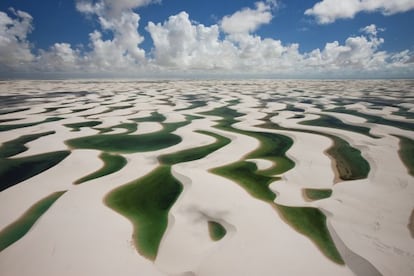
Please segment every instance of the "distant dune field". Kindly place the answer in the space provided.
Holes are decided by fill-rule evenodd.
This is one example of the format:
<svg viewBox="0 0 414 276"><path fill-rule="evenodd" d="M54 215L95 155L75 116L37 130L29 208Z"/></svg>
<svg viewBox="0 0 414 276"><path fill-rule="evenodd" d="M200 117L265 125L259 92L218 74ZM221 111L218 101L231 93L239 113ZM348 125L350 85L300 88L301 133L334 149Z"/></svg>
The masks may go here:
<svg viewBox="0 0 414 276"><path fill-rule="evenodd" d="M181 80L168 81L96 80L68 80L64 81L0 81L0 276L43 275L206 275L414 275L414 80L321 81L317 80Z"/></svg>

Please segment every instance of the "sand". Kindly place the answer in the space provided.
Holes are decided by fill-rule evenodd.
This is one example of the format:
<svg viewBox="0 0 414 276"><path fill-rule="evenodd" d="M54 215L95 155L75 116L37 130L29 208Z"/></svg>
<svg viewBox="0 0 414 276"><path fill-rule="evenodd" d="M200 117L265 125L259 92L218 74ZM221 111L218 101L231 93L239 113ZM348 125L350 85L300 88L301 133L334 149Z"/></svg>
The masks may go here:
<svg viewBox="0 0 414 276"><path fill-rule="evenodd" d="M361 99L363 86L376 84L336 82L329 84L308 81L210 81L134 82L21 81L0 83L0 90L17 96L23 93L46 97L49 91L68 91L64 95L47 102L22 103L18 107L30 107L30 110L0 115L0 119L19 118L23 120L3 124L35 122L51 116L63 116L63 120L0 132L0 142L4 143L23 135L53 130L57 132L26 144L29 149L13 158L60 150L68 150L64 140L96 134L98 130L83 128L77 132L63 126L64 124L95 120L103 121L99 127L108 127L146 117L155 111L165 116L168 122L184 121L187 115L199 116L203 112L228 105L230 101L239 100L229 107L245 114L234 127L250 131L264 131L289 136L294 142L286 155L295 162L295 168L280 175L281 180L273 182L270 187L277 196L275 203L286 206L319 208L326 216L331 235L346 264L339 266L322 254L309 238L297 232L281 218L271 205L252 197L238 184L210 172L214 168L240 160L259 146L259 141L251 137L214 128L220 117L210 116L195 120L173 133L182 137L182 142L169 148L144 153L122 154L128 161L127 165L115 173L74 186L76 180L100 168L102 164L99 151L74 149L68 157L56 166L0 193L0 210L8 210L0 212L0 230L11 223L37 201L55 191L68 190L36 223L24 237L0 253L0 274L9 276L42 275L273 275L414 275L414 240L412 234L414 199L413 179L398 156L399 140L394 135L399 135L413 139L413 132L395 127L367 123L365 119L347 114L323 111L316 105L285 100L270 101L278 97L274 92L296 99L314 99L319 94L321 103L334 107L335 94L321 94L315 87L330 85L333 90L353 86L349 99ZM210 131L231 139L231 143L201 159L172 166L172 174L183 184L184 190L169 212L168 226L160 245L157 258L153 262L138 254L132 242L132 225L127 219L106 206L103 201L106 195L116 188L144 176L159 166L157 156L213 143L213 137L194 132L198 130ZM361 151L372 168L367 179L337 182L331 160L325 153L333 142L325 136L302 132L271 130L257 127L268 114L273 114L272 121L286 128L313 130L340 137ZM301 121L315 119L322 114L333 116L348 124L370 127L371 133L381 137L377 139L358 133L331 128L301 125ZM374 111L362 100L348 107L408 122L414 121L391 114L395 108ZM303 197L303 189L332 189L332 196L323 200L310 201ZM220 241L212 241L207 230L210 219L226 227L227 233ZM137 135L159 131L163 125L157 122L138 123ZM196 95L206 101L207 105L185 110L192 105L185 95ZM271 166L269 160L252 159L260 171ZM284 110L289 104L304 109L304 118L295 118L299 111ZM57 105L61 108L46 114L35 114ZM102 103L121 108L103 114L109 108ZM291 86L301 87L305 92L291 92ZM88 91L86 95L80 96L71 92ZM125 129L115 129L111 134L125 132ZM259 84L266 92L256 91ZM90 109L78 112L70 111L84 108ZM410 85L402 81L402 88ZM29 86L31 91L22 92Z"/></svg>

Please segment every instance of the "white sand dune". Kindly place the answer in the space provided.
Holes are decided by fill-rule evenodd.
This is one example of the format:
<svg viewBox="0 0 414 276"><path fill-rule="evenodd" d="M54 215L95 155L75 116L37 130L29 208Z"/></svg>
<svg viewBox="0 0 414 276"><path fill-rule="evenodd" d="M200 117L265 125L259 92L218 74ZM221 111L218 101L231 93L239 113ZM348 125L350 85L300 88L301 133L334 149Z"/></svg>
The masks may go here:
<svg viewBox="0 0 414 276"><path fill-rule="evenodd" d="M59 164L0 193L0 230L14 221L36 202L56 191L67 191L35 224L26 235L0 253L0 274L8 276L43 275L242 275L414 275L414 241L408 227L414 207L414 181L398 155L399 140L395 135L414 139L413 132L396 127L369 123L364 118L342 113L324 111L322 107L333 108L338 106L336 100L341 96L352 101L345 108L407 122L414 121L391 114L399 108L387 107L382 110L373 109L369 99L382 96L375 85L395 86L395 82L289 81L198 81L142 82L121 80L116 81L34 81L0 82L0 92L18 97L23 93L46 98L49 92L66 92L54 94L53 102L42 103L39 99L29 99L9 108L31 108L20 112L0 114L0 119L22 119L1 123L1 125L37 122L58 115L62 120L0 132L0 144L24 135L52 131L56 132L26 144L28 150L11 158L17 158L61 150L71 150L71 154ZM200 116L202 112L229 105L232 109L244 114L233 127L249 131L270 132L290 137L294 142L286 155L296 163L294 168L280 175L281 180L271 183L270 188L277 196L274 203L286 206L319 208L327 217L327 225L333 239L346 264L338 265L326 257L309 238L299 233L284 221L272 205L254 198L237 183L212 173L211 169L245 159L248 154L259 146L259 141L248 136L215 128L221 116L204 116L174 131L183 141L168 148L143 153L123 154L128 164L115 173L74 186L76 180L101 168L100 150L68 149L65 140L97 134L98 130L86 127L76 132L62 125L96 120L103 122L97 128L110 127L123 123L132 123L131 119L148 117L155 111L166 117L165 123L185 121L187 115ZM133 242L133 227L129 220L105 205L104 198L116 188L136 180L157 168L159 156L214 143L215 139L196 130L209 131L230 139L231 143L198 160L172 165L172 174L183 184L184 190L170 210L167 229L161 241L157 257L153 262L138 254ZM333 161L325 152L333 142L323 134L336 135L361 151L371 168L367 179L340 181L335 173ZM350 125L369 127L377 139L362 134L339 129L298 124L302 121L315 119L324 114L335 117ZM303 197L303 189L332 189L332 197L311 201ZM208 221L219 222L228 231L221 240L214 241L209 237ZM286 128L317 131L322 135L300 131L276 130L258 127L269 114L272 121ZM162 124L155 122L139 122L135 136L161 130ZM247 160L256 164L259 170L264 170L273 164L268 160L257 158ZM187 109L195 98L207 101L205 106ZM401 100L401 107L412 108L414 104L397 93ZM349 88L352 93L341 95L333 91L345 91ZM61 107L49 113L39 113L56 106ZM126 133L125 129L118 128L109 133ZM109 106L122 108L107 112ZM369 98L363 89L370 86ZM401 80L401 86L409 88L409 84ZM291 105L304 111L289 109Z"/></svg>
<svg viewBox="0 0 414 276"><path fill-rule="evenodd" d="M191 271L198 275L228 275L234 273L240 275L249 275L256 273L260 275L271 275L274 271L272 259L279 260L278 270L282 274L299 274L309 270L313 261L324 264L316 270L314 274L334 273L340 275L351 275L346 268L336 265L327 259L308 239L297 233L287 226L271 206L255 199L250 196L241 188L230 181L206 172L207 169L236 161L242 157L246 152L255 148L255 143L248 143L245 139L256 141L243 136L236 136L232 143L227 147L216 152L203 159L173 166L174 173L184 184L185 190L183 194L174 206L170 213L174 218L161 244L160 251L155 264L166 272L177 274ZM207 230L207 220L215 220L223 223L229 231L229 237L225 237L222 241L215 243L208 239ZM280 249L289 244L300 247L306 252L302 258L296 254L294 250L281 254ZM293 266L286 260L294 258L301 265ZM240 152L234 156L234 149L240 149L241 144L246 151ZM259 254L261 258L252 258ZM172 260L171 253L175 256Z"/></svg>
<svg viewBox="0 0 414 276"><path fill-rule="evenodd" d="M91 150L79 150L72 153L60 163L51 169L7 189L0 193L0 208L8 212L1 212L0 227L1 229L16 219L34 204L34 203L56 191L64 191L73 188L72 183L78 179L92 171L94 171L101 167L102 163L98 157L99 152Z"/></svg>
<svg viewBox="0 0 414 276"><path fill-rule="evenodd" d="M331 224L338 236L347 247L367 260L373 265L384 275L408 275L414 271L412 266L406 264L413 263L414 254L414 241L410 237L407 225L409 216L414 207L413 201L407 198L414 198L414 187L408 183L412 183L412 177L408 175L397 153L398 145L398 139L388 134L395 134L384 130L394 130L396 134L408 136L409 132L392 127L377 126L385 136L379 139L374 139L360 134L334 129L319 127L311 127L297 124L294 120L282 121L276 121L284 126L299 129L317 129L343 138L362 151L363 155L370 163L371 171L367 180L349 181L337 184L333 189L334 195L330 198L319 202L315 205L320 207L332 214L329 218ZM289 198L282 203L290 203ZM276 202L283 199L279 197ZM293 190L290 185L288 190ZM353 195L347 195L349 191ZM300 158L303 160L303 153ZM277 191L282 195L282 191Z"/></svg>
<svg viewBox="0 0 414 276"><path fill-rule="evenodd" d="M248 159L245 161L251 162L255 164L256 164L258 170L264 170L268 169L272 167L274 163L271 161L263 159Z"/></svg>
<svg viewBox="0 0 414 276"><path fill-rule="evenodd" d="M130 162L126 168L115 175L99 180L87 182L71 188L62 198L58 200L29 233L24 236L19 242L12 245L0 254L0 263L3 268L7 265L7 275L113 275L122 271L122 275L161 275L150 261L138 255L132 243L132 225L127 220L104 205L102 201L106 194L114 188L137 178L152 170L155 166L145 158L131 158ZM83 154L82 159L91 161L96 158ZM76 168L69 168L66 173L67 175ZM136 166L140 166L140 171L135 170ZM26 250L30 247L34 250ZM21 265L22 261L25 265Z"/></svg>
<svg viewBox="0 0 414 276"><path fill-rule="evenodd" d="M143 123L139 123L138 128L136 132L132 133L132 135L139 135L151 133L156 132L162 130L163 126L159 123L153 122L141 122Z"/></svg>

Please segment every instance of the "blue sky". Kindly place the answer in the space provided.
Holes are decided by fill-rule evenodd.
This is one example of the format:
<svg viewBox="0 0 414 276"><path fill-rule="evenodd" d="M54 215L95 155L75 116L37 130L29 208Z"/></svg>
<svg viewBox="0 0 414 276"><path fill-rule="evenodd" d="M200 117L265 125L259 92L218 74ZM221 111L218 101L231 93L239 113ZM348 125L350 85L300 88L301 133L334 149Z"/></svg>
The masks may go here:
<svg viewBox="0 0 414 276"><path fill-rule="evenodd" d="M341 77L391 75L397 77L413 77L414 27L414 5L408 1L364 0L335 1L329 0L304 1L298 0L229 1L151 0L78 0L44 0L40 1L16 0L1 0L0 36L13 42L0 44L0 75L38 74L70 76L77 72L93 75L119 75L119 71L128 71L133 76L182 73L187 74L214 74L229 73L289 77L317 77L329 72L332 77ZM124 24L137 28L126 33ZM10 54L17 47L20 54ZM203 32L208 33L208 39L203 38ZM113 59L105 60L105 55L110 55ZM200 31L201 25L209 29ZM149 31L150 21L154 27ZM362 31L367 25L372 27ZM159 37L158 43L153 37Z"/></svg>

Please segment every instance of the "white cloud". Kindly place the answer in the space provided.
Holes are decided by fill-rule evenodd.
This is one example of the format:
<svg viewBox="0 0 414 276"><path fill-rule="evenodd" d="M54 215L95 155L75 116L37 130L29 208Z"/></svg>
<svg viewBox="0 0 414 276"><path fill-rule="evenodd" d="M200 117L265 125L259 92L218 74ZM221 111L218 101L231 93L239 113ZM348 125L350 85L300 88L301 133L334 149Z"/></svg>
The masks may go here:
<svg viewBox="0 0 414 276"><path fill-rule="evenodd" d="M90 33L90 43L88 47L75 47L67 43L56 43L47 50L31 50L27 36L33 28L31 15L15 10L12 16L0 12L0 63L3 73L10 71L21 72L60 73L75 76L83 75L128 76L140 76L178 74L212 74L227 75L242 74L287 77L304 76L311 77L343 76L354 77L383 75L388 76L414 76L413 52L406 50L395 54L380 50L385 40L379 36L385 30L372 24L360 29L361 35L348 37L344 42L335 41L327 43L322 49L316 49L306 53L300 52L300 44L286 44L279 40L270 38L263 38L250 32L261 26L258 22L245 25L242 29L225 32L221 23L208 26L192 21L186 11L170 16L166 21L159 23L149 22L146 28L154 42L150 53L146 53L138 45L144 40L138 32L139 15L131 9L139 3L146 3L150 1L132 1L117 7L122 10L116 17L104 0L96 2L79 2L78 9L98 20L100 28ZM276 6L267 2L259 2L254 10L263 13L270 12ZM103 37L107 34L111 36L108 40Z"/></svg>
<svg viewBox="0 0 414 276"><path fill-rule="evenodd" d="M378 37L378 33L384 30L373 24L360 29L362 35L349 37L342 43L336 41L327 43L323 49L316 49L307 53L300 53L298 44L283 45L282 41L258 36L247 33L236 33L228 34L220 39L220 31L217 25L207 27L201 24L192 22L187 13L181 12L180 14L173 16L163 23L149 23L147 29L154 42L153 59L148 62L153 66L157 66L159 70L186 71L194 70L208 72L212 70L219 72L245 73L287 75L291 76L300 75L318 75L323 77L327 74L344 74L361 76L361 72L369 74L386 70L393 71L393 68L405 68L412 54L408 51L392 54L379 49L384 42L383 38Z"/></svg>
<svg viewBox="0 0 414 276"><path fill-rule="evenodd" d="M100 26L100 30L95 30L89 34L89 49L77 48L67 43L55 43L49 50L40 50L34 65L37 69L47 72L82 72L97 74L106 72L110 73L129 72L127 71L135 72L144 67L147 63L144 50L138 46L145 40L138 32L140 16L132 10L159 1L155 0L125 0L117 1L101 0L97 1L81 0L76 2L76 8L82 13L88 16L92 19L96 18ZM102 38L104 32L112 38L106 39Z"/></svg>
<svg viewBox="0 0 414 276"><path fill-rule="evenodd" d="M145 51L138 46L143 42L144 38L140 35L138 31L140 16L132 9L159 2L156 0L121 0L115 1L105 0L101 0L94 2L83 0L77 2L76 6L79 11L88 15L96 15L102 29L103 30L112 34L114 38L104 40L100 31L96 30L90 34L90 45L92 50L86 54L85 58L89 64L90 70L97 70L101 71L116 70L122 68L127 68L133 66L141 66L146 63L145 56Z"/></svg>
<svg viewBox="0 0 414 276"><path fill-rule="evenodd" d="M314 16L320 24L325 24L332 23L338 19L346 19L353 18L358 12L380 12L385 15L391 15L396 13L405 12L414 9L414 1L410 0L349 0L345 1L329 0L323 0L315 4L312 8L305 11L305 15Z"/></svg>
<svg viewBox="0 0 414 276"><path fill-rule="evenodd" d="M148 24L147 29L151 36L154 42L154 46L153 50L154 58L151 62L160 68L171 68L189 70L189 69L204 70L211 70L239 72L248 71L264 72L267 70L272 70L278 67L288 68L301 57L298 51L298 45L283 46L281 41L270 39L262 39L261 37L245 33L237 33L227 36L223 39L218 38L220 34L218 25L213 25L208 27L191 21L187 13L182 12L177 15L170 16L167 22L155 24L151 22Z"/></svg>
<svg viewBox="0 0 414 276"><path fill-rule="evenodd" d="M147 29L151 36L154 42L154 47L153 51L154 57L153 61L156 65L171 68L191 69L192 68L210 69L219 68L229 68L233 63L235 48L231 43L225 42L219 40L219 28L216 24L209 27L200 24L192 23L187 12L182 12L174 16L170 16L168 20L163 23L154 24L153 22L149 22Z"/></svg>
<svg viewBox="0 0 414 276"><path fill-rule="evenodd" d="M138 33L138 25L140 18L139 14L129 11L124 11L119 17L115 18L108 19L104 17L100 17L99 19L104 30L110 30L113 34L113 40L107 40L108 43L113 44L113 49L118 48L118 55L133 59L138 62L144 60L145 56L145 51L137 46L143 41L143 37ZM96 39L91 41L96 42Z"/></svg>
<svg viewBox="0 0 414 276"><path fill-rule="evenodd" d="M388 65L386 60L389 56L386 52L378 51L378 47L385 41L381 38L377 38L375 35L368 38L362 35L362 36L351 37L347 38L344 45L340 45L338 41L326 44L324 49L321 51L317 49L308 54L305 60L306 65L310 67L316 67L320 69L331 70L360 70L369 71L378 70Z"/></svg>
<svg viewBox="0 0 414 276"><path fill-rule="evenodd" d="M271 10L273 5L276 5L276 2L255 2L256 7L255 9L245 8L240 11L238 11L233 14L229 16L226 16L221 20L220 25L223 31L229 34L250 33L256 31L260 26L264 24L268 24L272 19L272 15Z"/></svg>
<svg viewBox="0 0 414 276"><path fill-rule="evenodd" d="M86 0L77 0L76 5L77 9L81 12L85 13L96 14L104 15L108 17L115 17L119 16L123 11L128 11L151 4L160 2L160 0L115 0L117 1L111 0L100 0L96 1Z"/></svg>
<svg viewBox="0 0 414 276"><path fill-rule="evenodd" d="M0 11L0 71L15 70L23 67L31 62L35 58L31 52L30 44L27 39L27 35L33 30L32 23L32 18L27 12L11 10L14 18L11 17L6 13Z"/></svg>
<svg viewBox="0 0 414 276"><path fill-rule="evenodd" d="M259 36L247 34L228 35L227 40L232 42L237 48L237 58L234 64L234 69L240 72L244 70L249 71L255 71L259 73L263 72L280 71L291 71L299 62L302 58L299 52L299 44L283 45L281 41L268 38L263 39Z"/></svg>
<svg viewBox="0 0 414 276"><path fill-rule="evenodd" d="M104 11L104 4L103 2L99 2L95 3L95 4L90 1L77 1L76 4L76 9L82 13L89 14L94 14L103 13Z"/></svg>
<svg viewBox="0 0 414 276"><path fill-rule="evenodd" d="M360 29L360 31L369 35L376 36L377 36L378 32L382 32L386 30L383 28L376 28L378 27L374 24L370 24L372 25L369 25L365 27Z"/></svg>
<svg viewBox="0 0 414 276"><path fill-rule="evenodd" d="M81 58L79 50L72 49L71 45L67 43L55 43L48 51L40 50L37 58L36 59L36 67L41 69L42 71L49 72L69 71L69 72L82 68L79 66L81 63Z"/></svg>

